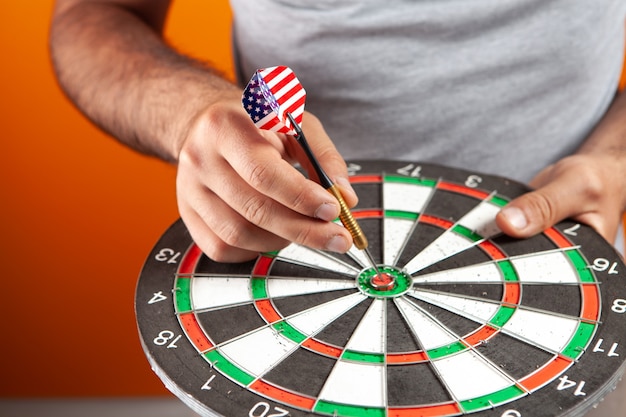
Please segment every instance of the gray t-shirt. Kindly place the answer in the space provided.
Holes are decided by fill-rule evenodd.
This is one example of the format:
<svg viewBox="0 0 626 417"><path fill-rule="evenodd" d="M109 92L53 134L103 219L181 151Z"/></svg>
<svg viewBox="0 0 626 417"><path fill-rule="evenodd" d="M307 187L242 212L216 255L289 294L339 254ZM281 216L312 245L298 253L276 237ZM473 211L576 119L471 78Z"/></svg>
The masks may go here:
<svg viewBox="0 0 626 417"><path fill-rule="evenodd" d="M231 0L235 19L233 33L241 81L245 84L256 69L278 65L289 65L294 70L307 91L307 109L319 117L345 159L399 159L441 163L527 181L542 168L575 151L606 111L615 93L623 61L626 0L344 0Z"/></svg>

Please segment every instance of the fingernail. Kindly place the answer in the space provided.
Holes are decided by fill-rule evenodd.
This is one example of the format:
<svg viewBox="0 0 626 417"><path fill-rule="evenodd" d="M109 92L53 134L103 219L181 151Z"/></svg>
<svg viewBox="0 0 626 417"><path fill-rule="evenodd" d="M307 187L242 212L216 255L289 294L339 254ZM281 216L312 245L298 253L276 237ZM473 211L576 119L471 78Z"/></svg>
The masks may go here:
<svg viewBox="0 0 626 417"><path fill-rule="evenodd" d="M340 186L343 191L351 193L356 197L356 193L352 187L352 186L348 178L343 177L340 177L336 178L335 183Z"/></svg>
<svg viewBox="0 0 626 417"><path fill-rule="evenodd" d="M340 253L346 253L349 248L348 241L344 237L340 235L336 235L331 238L326 245L326 249L333 252Z"/></svg>
<svg viewBox="0 0 626 417"><path fill-rule="evenodd" d="M332 221L336 219L338 215L338 209L336 205L328 203L324 203L317 208L316 212L315 210L314 216L319 219L326 221Z"/></svg>
<svg viewBox="0 0 626 417"><path fill-rule="evenodd" d="M526 217L522 210L516 207L504 207L502 210L502 214L508 222L510 224L516 229L521 230L525 228L529 224Z"/></svg>

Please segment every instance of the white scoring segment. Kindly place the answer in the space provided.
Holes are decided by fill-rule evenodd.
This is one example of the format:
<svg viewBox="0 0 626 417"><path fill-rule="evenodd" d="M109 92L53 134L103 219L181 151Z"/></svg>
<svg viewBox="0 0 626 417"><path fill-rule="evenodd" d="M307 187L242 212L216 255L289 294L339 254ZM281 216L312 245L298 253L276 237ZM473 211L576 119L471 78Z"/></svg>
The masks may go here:
<svg viewBox="0 0 626 417"><path fill-rule="evenodd" d="M364 268L369 267L370 263L363 251L357 248L355 247L357 246L352 245L347 254L353 259L358 262L361 267Z"/></svg>
<svg viewBox="0 0 626 417"><path fill-rule="evenodd" d="M383 182L383 208L386 210L393 210L404 211L414 213L420 213L428 202L435 188L416 184L398 182Z"/></svg>
<svg viewBox="0 0 626 417"><path fill-rule="evenodd" d="M396 265L398 257L409 235L414 228L415 222L410 220L389 217L385 217L383 225L384 229L384 246L383 263L386 265Z"/></svg>
<svg viewBox="0 0 626 417"><path fill-rule="evenodd" d="M367 298L366 296L360 293L354 293L354 294L336 299L285 318L286 321L295 328L308 336L312 336L320 331L329 324Z"/></svg>
<svg viewBox="0 0 626 417"><path fill-rule="evenodd" d="M579 320L536 311L526 310L522 308L518 308L502 329L506 333L517 337L536 346L546 348L554 352L562 351L567 345L578 328Z"/></svg>
<svg viewBox="0 0 626 417"><path fill-rule="evenodd" d="M278 298L288 296L292 296L326 292L348 289L356 289L356 282L354 279L346 280L341 280L314 278L271 278L267 280L267 290L269 298Z"/></svg>
<svg viewBox="0 0 626 417"><path fill-rule="evenodd" d="M413 274L437 262L445 259L454 254L473 246L474 242L462 235L457 234L448 229L407 263L405 267L409 274Z"/></svg>
<svg viewBox="0 0 626 417"><path fill-rule="evenodd" d="M579 283L579 276L565 253L560 251L548 253L537 253L532 255L510 258L518 274L520 281L530 283L556 284Z"/></svg>
<svg viewBox="0 0 626 417"><path fill-rule="evenodd" d="M276 330L271 327L265 327L229 342L219 347L220 352L239 367L245 370L258 378L274 367L299 346L296 343L282 336L277 336Z"/></svg>
<svg viewBox="0 0 626 417"><path fill-rule="evenodd" d="M413 258L405 266L409 273L412 274L437 262L447 258L466 249L475 245L477 243L470 239L453 231L452 229L448 229ZM501 231L495 224L495 217L501 207L487 201L482 201L462 217L456 224L470 230L485 239L490 238Z"/></svg>
<svg viewBox="0 0 626 417"><path fill-rule="evenodd" d="M356 362L340 359L334 366L319 395L320 400L361 406L386 407L386 384L385 365L381 363ZM385 300L374 300L347 343L345 349L370 353L385 353L385 330L386 321L385 306Z"/></svg>
<svg viewBox="0 0 626 417"><path fill-rule="evenodd" d="M241 277L195 277L191 279L191 295L192 309L197 310L208 309L218 307L235 305L250 302L252 298L251 292L249 286L249 279Z"/></svg>
<svg viewBox="0 0 626 417"><path fill-rule="evenodd" d="M500 305L494 302L483 301L462 296L456 296L416 290L412 290L407 293L408 295L457 314L473 321L483 324L489 322L499 309Z"/></svg>
<svg viewBox="0 0 626 417"><path fill-rule="evenodd" d="M395 298L395 302L412 331L420 343L422 349L427 350L432 349L453 343L458 341L458 338L453 335L440 324L420 310L413 304L401 298Z"/></svg>
<svg viewBox="0 0 626 417"><path fill-rule="evenodd" d="M385 353L385 342L386 336L385 332L386 320L385 309L384 311L385 300L378 299L373 301L371 305L346 344L346 349L362 352L373 353Z"/></svg>
<svg viewBox="0 0 626 417"><path fill-rule="evenodd" d="M386 376L384 371L385 365L380 363L351 362L343 360L339 360L335 365L324 385L319 396L320 400L344 404L351 404L363 407L386 407Z"/></svg>
<svg viewBox="0 0 626 417"><path fill-rule="evenodd" d="M383 182L383 209L390 211L399 211L417 214L422 212L430 199L435 189L433 187L401 182ZM414 222L409 220L385 217L384 222L384 246L383 263L387 265L395 265L398 257L403 246L414 226Z"/></svg>
<svg viewBox="0 0 626 417"><path fill-rule="evenodd" d="M414 284L427 283L488 283L501 283L503 279L501 271L494 262L488 262L486 263L472 265L465 267L458 268L434 272L430 274L422 275L413 278Z"/></svg>
<svg viewBox="0 0 626 417"><path fill-rule="evenodd" d="M350 276L355 276L360 271L347 264L342 262L337 259L318 251L310 249L300 245L293 243L280 251L277 258L297 264L307 266L314 269L319 269L326 270Z"/></svg>
<svg viewBox="0 0 626 417"><path fill-rule="evenodd" d="M459 224L473 231L484 238L489 238L501 232L495 221L495 218L501 207L487 201L481 201L478 205L464 216L459 222Z"/></svg>
<svg viewBox="0 0 626 417"><path fill-rule="evenodd" d="M514 384L508 377L478 355L473 350L469 349L458 354L447 356L432 362L442 379L458 401L462 401L479 397L496 392Z"/></svg>

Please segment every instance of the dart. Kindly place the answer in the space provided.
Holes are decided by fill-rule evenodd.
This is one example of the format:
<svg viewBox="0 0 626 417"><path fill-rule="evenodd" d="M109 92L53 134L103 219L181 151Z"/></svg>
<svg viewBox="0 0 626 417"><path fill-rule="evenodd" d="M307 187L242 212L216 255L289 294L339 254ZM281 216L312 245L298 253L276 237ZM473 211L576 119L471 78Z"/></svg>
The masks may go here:
<svg viewBox="0 0 626 417"><path fill-rule="evenodd" d="M324 171L310 148L301 128L302 119L304 111L306 92L292 70L285 66L278 66L257 70L244 90L242 104L256 126L261 129L287 134L293 137L300 145L317 174L321 185L336 198L340 206L340 220L352 236L355 247L363 252L378 277L382 276L368 248L368 240L348 207L337 185L333 183Z"/></svg>

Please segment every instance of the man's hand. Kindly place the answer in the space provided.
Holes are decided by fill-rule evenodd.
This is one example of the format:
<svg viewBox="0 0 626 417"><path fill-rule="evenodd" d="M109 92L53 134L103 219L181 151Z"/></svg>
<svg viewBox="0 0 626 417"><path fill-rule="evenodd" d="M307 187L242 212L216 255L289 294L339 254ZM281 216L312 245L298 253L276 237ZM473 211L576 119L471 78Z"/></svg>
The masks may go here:
<svg viewBox="0 0 626 417"><path fill-rule="evenodd" d="M259 252L281 249L292 241L314 248L342 252L347 251L353 242L345 227L331 222L339 215L339 204L323 187L305 177L292 166L294 161L309 169L307 160L293 138L257 129L251 121L238 100L229 99L213 104L196 118L182 146L178 159L177 192L179 211L194 240L206 255L217 261L232 262L251 259ZM332 180L340 185L349 205L356 204L356 196L349 185L345 163L317 120L309 114L305 114L303 125L312 148Z"/></svg>
<svg viewBox="0 0 626 417"><path fill-rule="evenodd" d="M205 65L175 52L162 41L162 30L171 0L57 0L51 30L51 53L59 82L69 97L93 121L119 140L137 150L178 164L177 193L180 214L197 244L209 256L218 261L240 261L253 258L258 252L280 249L292 241L315 248L346 252L353 241L345 228L331 222L339 214L339 207L333 196L313 181L307 179L291 165L297 161L306 169L310 168L300 149L290 137L259 131L241 106L241 90ZM307 114L303 124L312 148L332 180L340 185L349 206L356 203L356 197L348 184L345 164L316 118Z"/></svg>
<svg viewBox="0 0 626 417"><path fill-rule="evenodd" d="M625 204L624 199L626 192L626 178L624 172L617 159L611 156L601 157L578 154L566 158L540 172L530 183L535 190L517 198L504 207L496 218L498 225L506 234L516 237L530 237L568 217L591 226L610 242L614 242Z"/></svg>
<svg viewBox="0 0 626 417"><path fill-rule="evenodd" d="M510 202L496 217L497 224L505 233L515 237L529 237L538 233L564 219L570 217L592 227L611 243L614 242L623 212L626 208L626 94L622 93L618 95L604 117L575 155L567 157L541 171L530 183L534 190Z"/></svg>

